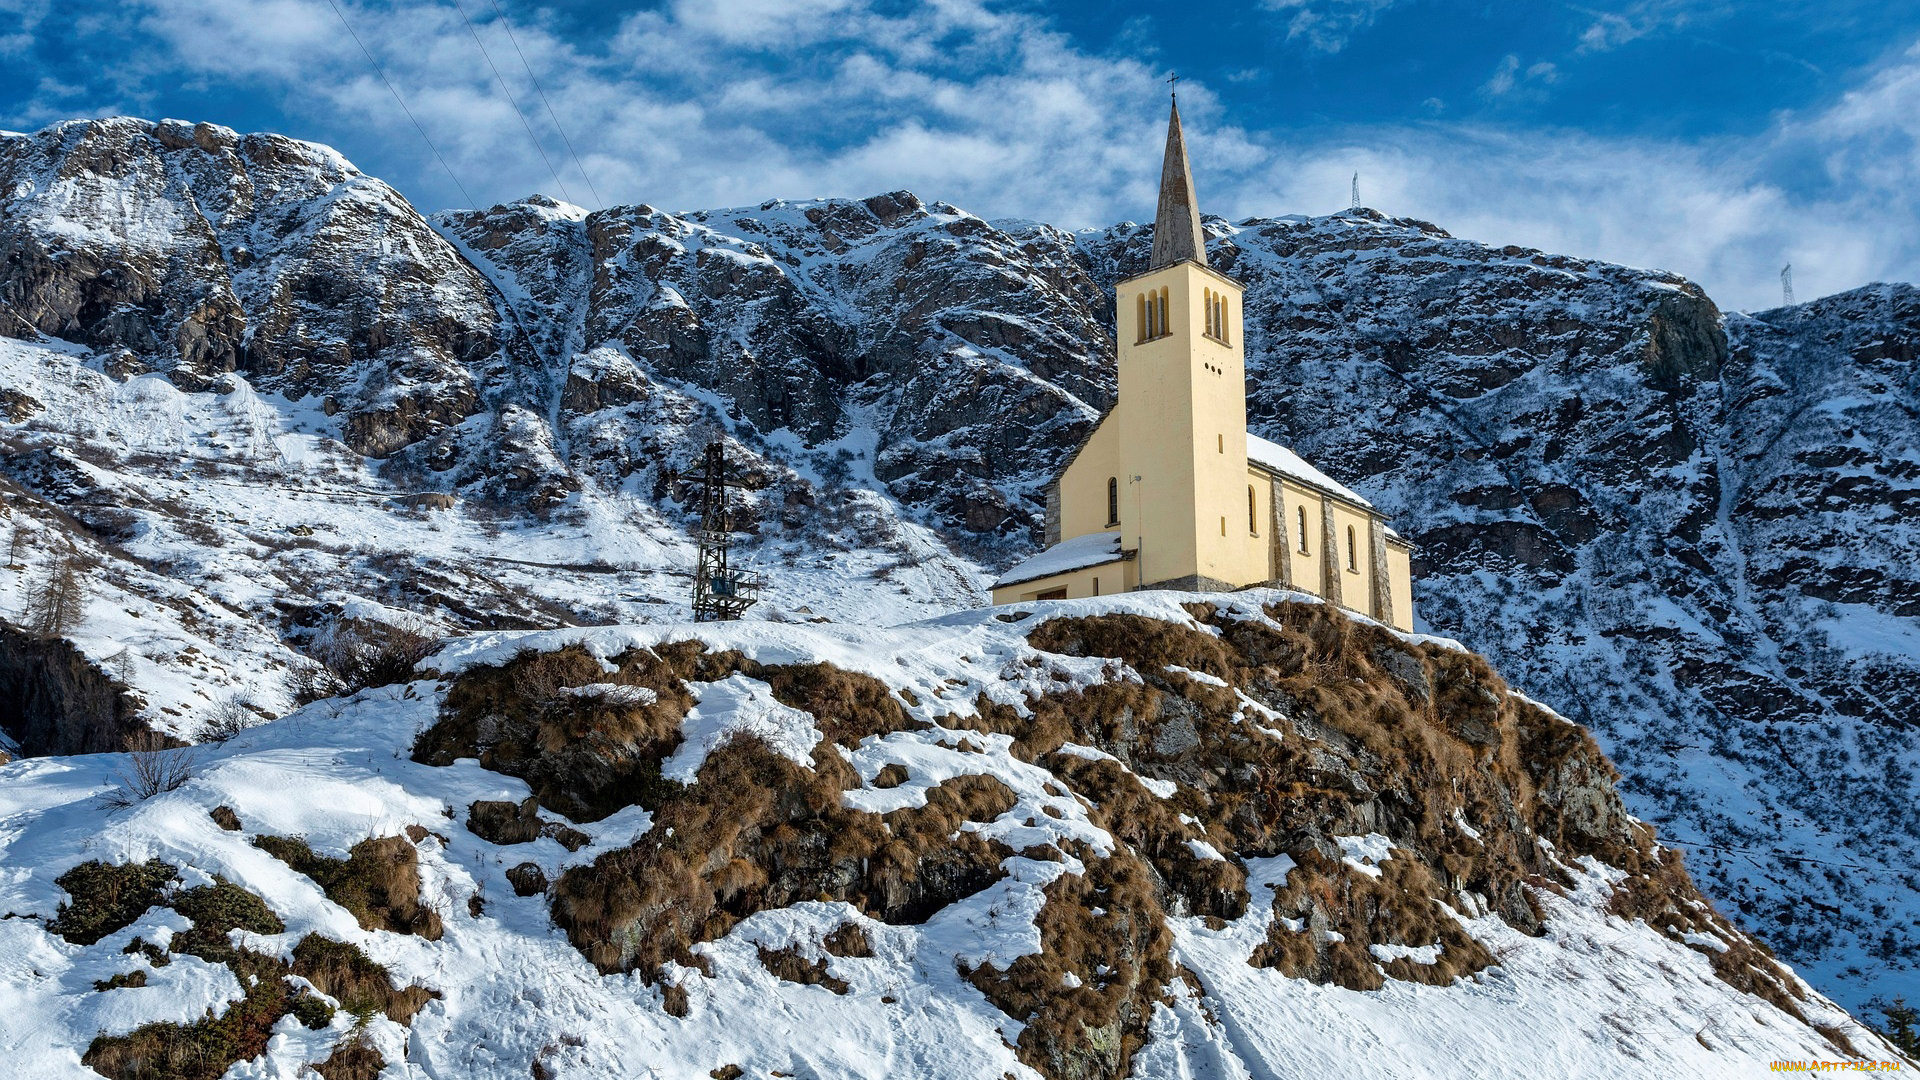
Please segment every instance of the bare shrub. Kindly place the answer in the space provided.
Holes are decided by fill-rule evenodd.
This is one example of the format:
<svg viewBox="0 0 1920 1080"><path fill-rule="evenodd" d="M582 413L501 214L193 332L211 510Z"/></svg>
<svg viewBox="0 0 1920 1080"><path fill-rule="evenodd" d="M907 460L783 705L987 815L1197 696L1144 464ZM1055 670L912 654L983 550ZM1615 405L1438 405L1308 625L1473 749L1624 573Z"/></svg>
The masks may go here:
<svg viewBox="0 0 1920 1080"><path fill-rule="evenodd" d="M285 680L287 691L297 706L303 706L335 695L344 689L344 683L326 664L314 662L296 663L289 671Z"/></svg>
<svg viewBox="0 0 1920 1080"><path fill-rule="evenodd" d="M261 719L250 702L235 697L229 697L213 703L202 711L201 721L196 733L198 742L224 744L256 724Z"/></svg>
<svg viewBox="0 0 1920 1080"><path fill-rule="evenodd" d="M411 681L416 665L435 650L440 640L424 620L412 620L399 624L380 623L367 620L349 620L336 627L331 637L319 651L318 659L339 684L336 693L350 694L363 689Z"/></svg>
<svg viewBox="0 0 1920 1080"><path fill-rule="evenodd" d="M100 797L111 808L126 808L166 792L177 790L193 779L198 762L196 753L191 746L177 745L155 731L140 731L128 735L123 743L129 758L124 768L115 774L120 786Z"/></svg>

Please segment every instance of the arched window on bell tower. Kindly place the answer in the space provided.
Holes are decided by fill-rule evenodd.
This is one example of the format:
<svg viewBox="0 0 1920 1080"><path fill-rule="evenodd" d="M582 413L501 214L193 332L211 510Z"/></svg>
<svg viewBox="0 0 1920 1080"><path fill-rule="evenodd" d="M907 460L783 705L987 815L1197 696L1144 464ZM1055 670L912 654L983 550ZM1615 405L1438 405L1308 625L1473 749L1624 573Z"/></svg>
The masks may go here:
<svg viewBox="0 0 1920 1080"><path fill-rule="evenodd" d="M1107 484L1108 525L1119 525L1119 498L1117 477L1110 477Z"/></svg>

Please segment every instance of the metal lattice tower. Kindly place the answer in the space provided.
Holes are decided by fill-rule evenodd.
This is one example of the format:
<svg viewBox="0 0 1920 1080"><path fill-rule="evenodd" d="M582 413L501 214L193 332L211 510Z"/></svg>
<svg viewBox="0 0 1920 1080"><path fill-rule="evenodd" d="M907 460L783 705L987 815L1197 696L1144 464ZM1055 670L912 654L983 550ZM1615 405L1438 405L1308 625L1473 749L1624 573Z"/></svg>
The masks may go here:
<svg viewBox="0 0 1920 1080"><path fill-rule="evenodd" d="M1359 173L1355 172L1352 177L1350 209L1357 209L1361 206L1358 184Z"/></svg>
<svg viewBox="0 0 1920 1080"><path fill-rule="evenodd" d="M1791 263L1784 266L1780 274L1784 306L1793 306L1795 302L1791 270Z"/></svg>
<svg viewBox="0 0 1920 1080"><path fill-rule="evenodd" d="M729 550L732 527L728 488L744 486L728 477L722 441L714 440L707 445L701 468L681 478L685 482L698 485L701 517L698 535L699 546L694 584L693 613L696 622L736 620L757 601L762 579L756 572L731 567Z"/></svg>

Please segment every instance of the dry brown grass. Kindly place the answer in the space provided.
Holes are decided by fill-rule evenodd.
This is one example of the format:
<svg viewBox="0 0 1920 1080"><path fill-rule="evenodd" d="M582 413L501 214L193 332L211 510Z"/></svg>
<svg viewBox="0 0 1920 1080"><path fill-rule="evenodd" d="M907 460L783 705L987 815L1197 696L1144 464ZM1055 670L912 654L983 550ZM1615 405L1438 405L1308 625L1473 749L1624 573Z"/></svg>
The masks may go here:
<svg viewBox="0 0 1920 1080"><path fill-rule="evenodd" d="M846 995L850 988L846 982L830 974L826 960L808 957L793 945L776 951L762 946L758 950L759 960L769 973L780 979L798 984L820 986L838 995Z"/></svg>
<svg viewBox="0 0 1920 1080"><path fill-rule="evenodd" d="M1173 970L1168 958L1171 937L1149 871L1140 860L1119 852L1111 859L1101 859L1082 847L1073 853L1088 864L1085 875L1062 875L1045 889L1046 901L1036 922L1041 935L1041 952L1016 958L1004 971L988 966L962 972L1005 1014L1025 1021L1016 1049L1021 1060L1047 1076L1057 1078L1114 1078L1127 1076L1134 1051L1144 1041L1147 1021ZM1079 985L1067 983L1070 972Z"/></svg>
<svg viewBox="0 0 1920 1080"><path fill-rule="evenodd" d="M999 878L999 864L1011 851L959 828L965 821L992 821L1016 802L999 781L977 775L948 781L929 791L927 806L880 816L845 808L841 795L859 781L831 744L816 748L812 769L801 768L750 736L726 743L710 754L695 783L657 811L653 828L640 843L566 872L554 886L555 916L577 946L604 971L633 970L652 980L667 959L693 964L692 944L717 938L752 913L812 899L842 899L883 920L916 921Z"/></svg>
<svg viewBox="0 0 1920 1080"><path fill-rule="evenodd" d="M280 1019L291 1014L313 1029L325 1026L332 1012L322 1001L295 989L287 976L299 975L361 1017L381 1012L405 1024L436 994L418 986L396 991L385 969L370 960L356 947L309 934L295 947L293 964L231 944L229 933L235 929L264 934L280 933L285 926L258 896L218 877L213 884L178 893L171 899L178 912L193 921L192 929L175 935L170 949L230 967L244 991L242 998L189 1024L149 1023L126 1035L96 1037L81 1062L113 1080L217 1080L236 1063L253 1060L263 1054ZM115 986L143 986L143 971L109 980ZM339 1060L342 1068L366 1066L366 1058L351 1056ZM152 947L137 941L126 950L153 956ZM329 1078L378 1075L345 1071Z"/></svg>
<svg viewBox="0 0 1920 1080"><path fill-rule="evenodd" d="M253 843L314 880L332 901L352 912L364 929L416 934L428 940L438 940L444 930L438 913L420 902L420 879L417 849L403 836L373 838L356 843L345 860L318 855L299 837L258 836Z"/></svg>
<svg viewBox="0 0 1920 1080"><path fill-rule="evenodd" d="M325 1080L376 1080L387 1065L385 1059L366 1039L355 1033L337 1045L326 1060L309 1066L312 1070Z"/></svg>
<svg viewBox="0 0 1920 1080"><path fill-rule="evenodd" d="M437 992L415 985L397 989L387 969L369 958L355 946L309 934L294 947L291 972L308 980L322 993L339 1001L344 1010L358 1017L382 1014L405 1026L428 1003L440 996Z"/></svg>

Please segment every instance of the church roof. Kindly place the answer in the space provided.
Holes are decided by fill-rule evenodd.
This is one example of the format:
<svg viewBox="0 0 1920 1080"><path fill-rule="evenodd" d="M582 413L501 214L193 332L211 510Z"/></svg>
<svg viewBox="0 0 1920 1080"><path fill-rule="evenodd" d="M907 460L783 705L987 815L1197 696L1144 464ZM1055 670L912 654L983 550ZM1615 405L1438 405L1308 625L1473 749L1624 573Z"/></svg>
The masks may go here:
<svg viewBox="0 0 1920 1080"><path fill-rule="evenodd" d="M1188 260L1207 266L1204 240L1190 166L1185 149L1176 100L1170 114L1161 185L1152 244L1150 271Z"/></svg>
<svg viewBox="0 0 1920 1080"><path fill-rule="evenodd" d="M1370 509L1372 504L1348 488L1334 480L1285 447L1248 433L1247 438L1247 454L1250 463L1321 489L1340 498Z"/></svg>
<svg viewBox="0 0 1920 1080"><path fill-rule="evenodd" d="M1099 532L1073 537L1040 552L1009 569L993 583L994 589L1125 559L1119 532Z"/></svg>

